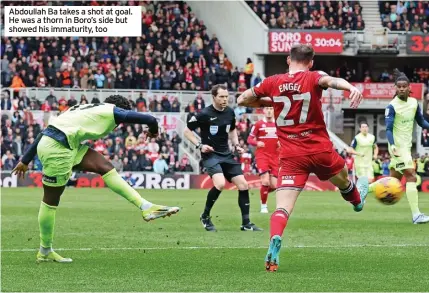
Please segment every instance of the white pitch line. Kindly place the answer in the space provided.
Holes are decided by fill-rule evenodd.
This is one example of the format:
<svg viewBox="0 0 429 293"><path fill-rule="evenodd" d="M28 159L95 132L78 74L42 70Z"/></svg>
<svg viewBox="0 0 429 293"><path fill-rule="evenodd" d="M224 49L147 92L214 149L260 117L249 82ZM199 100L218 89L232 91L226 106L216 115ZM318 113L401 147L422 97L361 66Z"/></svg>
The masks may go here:
<svg viewBox="0 0 429 293"><path fill-rule="evenodd" d="M110 247L76 248L56 248L55 251L114 251L137 250L196 250L219 249L265 249L268 247L251 247L247 246L237 247L217 247L195 246L179 246L175 247ZM283 246L286 248L310 248L317 249L332 248L336 249L353 248L367 248L398 247L429 247L429 244L351 244L349 245L303 245ZM2 249L1 252L33 252L39 249L33 249L23 248L21 249Z"/></svg>

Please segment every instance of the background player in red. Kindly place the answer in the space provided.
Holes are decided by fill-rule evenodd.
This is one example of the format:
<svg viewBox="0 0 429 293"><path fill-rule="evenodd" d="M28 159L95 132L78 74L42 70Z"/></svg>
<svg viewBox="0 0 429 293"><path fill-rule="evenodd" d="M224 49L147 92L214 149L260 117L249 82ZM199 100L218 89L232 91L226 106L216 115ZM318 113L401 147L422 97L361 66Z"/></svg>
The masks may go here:
<svg viewBox="0 0 429 293"><path fill-rule="evenodd" d="M274 108L271 106L267 107L264 107L265 118L256 122L251 131L247 141L251 145L256 146L256 162L261 181L260 195L261 201L261 213L268 213L267 202L269 192L275 190L277 185L278 167L279 156L278 155L278 138L276 132L276 126L274 118Z"/></svg>
<svg viewBox="0 0 429 293"><path fill-rule="evenodd" d="M293 46L287 60L289 67L289 73L270 76L254 87L245 91L238 99L239 106L260 107L271 103L273 104L280 146L279 178L277 186L276 199L276 210L272 215L270 221L270 244L265 261L267 271L276 271L279 263L279 253L281 246L281 237L300 193L304 187L310 173L314 173L322 180L328 180L338 187L344 199L352 204L355 211L359 212L363 209L364 201L368 192L368 179L364 177L360 178L355 186L353 182L349 180L347 168L343 159L334 150L327 131L322 111L321 100L323 88L330 88L350 91L351 107L356 108L362 100L362 95L360 91L342 78L334 78L321 71L310 71L313 65L314 49L309 45L299 44ZM262 97L270 97L269 101Z"/></svg>

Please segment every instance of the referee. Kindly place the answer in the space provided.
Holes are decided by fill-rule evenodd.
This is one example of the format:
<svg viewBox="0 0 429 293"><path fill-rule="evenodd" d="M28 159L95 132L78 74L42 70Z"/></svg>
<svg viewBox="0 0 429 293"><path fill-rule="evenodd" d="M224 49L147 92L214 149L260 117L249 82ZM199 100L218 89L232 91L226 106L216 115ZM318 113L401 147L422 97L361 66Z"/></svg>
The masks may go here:
<svg viewBox="0 0 429 293"><path fill-rule="evenodd" d="M235 184L239 190L238 203L241 210L242 218L241 231L262 231L262 229L250 222L249 214L250 206L248 184L242 172L240 164L235 161L229 147L229 140L231 140L237 152L241 154L244 150L239 146L237 132L235 127L236 121L234 111L228 105L228 100L229 94L227 88L223 85L214 85L211 91L213 99L213 104L205 108L195 116L191 117L187 123L187 127L184 133L185 137L189 140L201 151L203 164L212 179L214 187L208 193L205 208L200 218L201 223L207 231L217 231L211 220L210 212L214 204L225 186L225 179ZM201 135L201 142L192 132L200 127Z"/></svg>

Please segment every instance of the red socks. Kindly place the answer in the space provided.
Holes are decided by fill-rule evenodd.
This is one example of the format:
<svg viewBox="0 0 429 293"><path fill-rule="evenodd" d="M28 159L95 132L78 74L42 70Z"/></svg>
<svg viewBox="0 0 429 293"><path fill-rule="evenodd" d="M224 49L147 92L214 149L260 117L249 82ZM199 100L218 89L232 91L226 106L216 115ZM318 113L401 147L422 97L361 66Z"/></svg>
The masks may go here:
<svg viewBox="0 0 429 293"><path fill-rule="evenodd" d="M347 201L354 205L360 204L361 202L360 194L359 193L354 183L350 181L349 187L343 190L340 189L340 192L343 198Z"/></svg>
<svg viewBox="0 0 429 293"><path fill-rule="evenodd" d="M266 204L267 202L269 190L270 188L267 186L261 185L260 190L260 194L261 202L262 204Z"/></svg>
<svg viewBox="0 0 429 293"><path fill-rule="evenodd" d="M289 215L286 210L282 209L277 209L272 215L270 219L270 239L275 235L277 235L282 236L284 230L286 226L288 221Z"/></svg>

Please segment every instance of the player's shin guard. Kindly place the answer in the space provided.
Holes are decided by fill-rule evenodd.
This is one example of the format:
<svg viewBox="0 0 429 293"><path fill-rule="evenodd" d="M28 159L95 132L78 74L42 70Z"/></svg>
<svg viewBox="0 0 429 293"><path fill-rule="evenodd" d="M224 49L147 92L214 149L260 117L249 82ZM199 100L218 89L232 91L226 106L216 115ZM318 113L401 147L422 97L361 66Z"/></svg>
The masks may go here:
<svg viewBox="0 0 429 293"><path fill-rule="evenodd" d="M247 190L239 190L239 192L238 203L241 210L242 218L242 225L246 225L250 223L249 212L250 214L250 206L249 191Z"/></svg>
<svg viewBox="0 0 429 293"><path fill-rule="evenodd" d="M268 195L270 188L269 186L261 185L260 190L260 192L261 204L265 204L267 203Z"/></svg>
<svg viewBox="0 0 429 293"><path fill-rule="evenodd" d="M349 185L348 187L344 189L340 189L340 192L343 198L347 201L354 205L357 205L361 203L361 198L359 193L355 185L352 181L349 181Z"/></svg>
<svg viewBox="0 0 429 293"><path fill-rule="evenodd" d="M126 199L140 209L148 208L153 205L141 197L139 193L130 186L118 173L115 169L113 169L101 177L110 189L121 196Z"/></svg>
<svg viewBox="0 0 429 293"><path fill-rule="evenodd" d="M40 242L41 250L45 250L45 254L52 249L52 245L54 232L55 221L56 211L57 207L48 205L42 201L39 210L38 218L40 234Z"/></svg>
<svg viewBox="0 0 429 293"><path fill-rule="evenodd" d="M208 193L205 208L203 214L204 217L208 217L213 206L216 201L221 193L222 192L215 187L214 187L210 189Z"/></svg>
<svg viewBox="0 0 429 293"><path fill-rule="evenodd" d="M415 182L407 182L406 185L406 193L409 205L410 206L413 217L414 217L420 214L420 212L418 204L418 192L417 187Z"/></svg>
<svg viewBox="0 0 429 293"><path fill-rule="evenodd" d="M287 224L289 216L289 213L284 209L280 208L275 210L270 219L270 240L273 236L277 235L281 237L282 236Z"/></svg>

